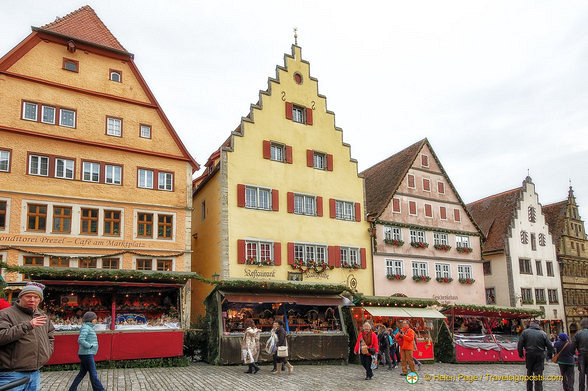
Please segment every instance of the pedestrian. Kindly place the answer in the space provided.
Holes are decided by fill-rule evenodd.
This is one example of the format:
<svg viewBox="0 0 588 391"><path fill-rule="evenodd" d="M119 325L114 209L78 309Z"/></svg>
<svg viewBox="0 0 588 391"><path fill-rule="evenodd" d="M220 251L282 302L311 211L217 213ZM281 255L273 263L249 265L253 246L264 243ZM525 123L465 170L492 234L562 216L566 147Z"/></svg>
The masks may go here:
<svg viewBox="0 0 588 391"><path fill-rule="evenodd" d="M390 345L390 358L393 364L393 369L397 368L398 364L398 361L400 361L400 354L398 350L398 345L395 338L392 327L388 329L388 330Z"/></svg>
<svg viewBox="0 0 588 391"><path fill-rule="evenodd" d="M98 377L94 357L98 351L98 340L94 328L97 321L97 316L93 311L89 311L83 314L82 319L83 324L78 339L79 346L78 355L80 359L80 371L74 379L68 391L76 391L79 384L88 372L93 391L103 391L105 390Z"/></svg>
<svg viewBox="0 0 588 391"><path fill-rule="evenodd" d="M377 335L372 330L372 326L367 320L363 325L363 329L358 338L354 349L354 353L360 356L362 366L365 368L366 372L365 380L370 380L373 378L372 363L372 355L378 354L379 343Z"/></svg>
<svg viewBox="0 0 588 391"><path fill-rule="evenodd" d="M557 353L557 362L560 369L560 373L563 377L562 381L563 389L565 391L573 391L574 385L574 348L572 343L571 345L568 335L564 333L560 333L557 340L554 345L555 352Z"/></svg>
<svg viewBox="0 0 588 391"><path fill-rule="evenodd" d="M43 299L44 285L36 282L28 282L18 295L18 301L14 306L0 310L0 386L25 377L29 379L29 383L18 390L27 391L37 391L40 387L40 375L39 370L50 358L54 349L54 328L44 312L40 311L39 306Z"/></svg>
<svg viewBox="0 0 588 391"><path fill-rule="evenodd" d="M277 337L276 332L278 325L275 321L270 332L270 336L266 343L266 353L271 354L273 358L273 368L271 371L272 373L277 371L277 354L275 354L277 350ZM285 372L285 367L284 363L281 363L281 370Z"/></svg>
<svg viewBox="0 0 588 391"><path fill-rule="evenodd" d="M289 375L293 373L293 366L289 363L288 358L288 348L286 335L286 331L283 326L284 326L282 319L277 319L274 323L274 327L276 328L277 344L277 349L275 353L275 359L277 363L276 372L273 372L273 374L280 374L282 371L282 364L288 368ZM280 350L284 350L279 347L285 347L286 355L285 357L280 357L279 354Z"/></svg>
<svg viewBox="0 0 588 391"><path fill-rule="evenodd" d="M378 338L380 363L388 366L388 370L392 370L392 362L390 358L390 342L389 335L385 326L379 328Z"/></svg>
<svg viewBox="0 0 588 391"><path fill-rule="evenodd" d="M527 391L532 391L535 383L535 391L543 391L542 375L543 375L545 355L546 351L551 354L553 351L553 347L546 333L540 327L536 321L531 321L528 328L522 332L518 342L518 353L520 358L525 358L527 373Z"/></svg>
<svg viewBox="0 0 588 391"><path fill-rule="evenodd" d="M401 376L406 376L408 373L408 369L409 367L411 372L416 372L414 359L413 355L415 334L414 330L410 328L409 323L406 319L401 322L401 328L397 334L396 338L400 347L401 363L402 371Z"/></svg>
<svg viewBox="0 0 588 391"><path fill-rule="evenodd" d="M574 351L578 350L578 358L579 380L579 391L585 391L586 378L588 375L588 318L581 319L581 323L582 330L577 332L574 336L572 343Z"/></svg>
<svg viewBox="0 0 588 391"><path fill-rule="evenodd" d="M257 363L260 351L260 342L259 344L261 330L257 329L253 320L249 318L245 322L246 329L241 344L244 363L248 365L248 369L245 373L256 373L261 369Z"/></svg>

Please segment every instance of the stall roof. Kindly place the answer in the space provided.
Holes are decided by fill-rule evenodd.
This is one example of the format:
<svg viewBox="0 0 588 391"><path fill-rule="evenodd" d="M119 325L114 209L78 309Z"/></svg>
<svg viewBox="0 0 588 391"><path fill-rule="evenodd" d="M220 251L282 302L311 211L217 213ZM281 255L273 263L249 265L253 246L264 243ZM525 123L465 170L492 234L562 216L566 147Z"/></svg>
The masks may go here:
<svg viewBox="0 0 588 391"><path fill-rule="evenodd" d="M449 306L441 310L441 311L449 316L468 316L485 317L509 319L524 319L533 318L544 315L543 311L510 307L504 307L465 305L455 305L453 306Z"/></svg>
<svg viewBox="0 0 588 391"><path fill-rule="evenodd" d="M438 311L433 309L423 308L404 308L405 311L409 313L411 317L428 318L440 319L444 319L447 317L442 314L442 313Z"/></svg>
<svg viewBox="0 0 588 391"><path fill-rule="evenodd" d="M378 317L412 317L408 313L404 308L396 307L362 307L367 311L373 316Z"/></svg>
<svg viewBox="0 0 588 391"><path fill-rule="evenodd" d="M309 296L287 295L263 294L241 293L227 293L220 291L227 301L241 303L271 303L284 302L295 303L299 305L349 305L350 301L343 297L331 295L319 296Z"/></svg>

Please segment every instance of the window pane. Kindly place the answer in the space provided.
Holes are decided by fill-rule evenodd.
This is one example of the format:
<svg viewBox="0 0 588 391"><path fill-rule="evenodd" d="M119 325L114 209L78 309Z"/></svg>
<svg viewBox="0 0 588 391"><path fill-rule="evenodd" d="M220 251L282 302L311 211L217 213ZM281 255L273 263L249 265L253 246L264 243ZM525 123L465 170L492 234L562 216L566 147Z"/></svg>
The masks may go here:
<svg viewBox="0 0 588 391"><path fill-rule="evenodd" d="M246 189L246 207L256 208L257 206L257 189L248 187Z"/></svg>
<svg viewBox="0 0 588 391"><path fill-rule="evenodd" d="M45 123L51 124L55 124L55 115L56 111L55 107L47 106L42 106L42 116L41 121Z"/></svg>
<svg viewBox="0 0 588 391"><path fill-rule="evenodd" d="M63 109L61 109L60 112L60 125L63 126L70 127L74 127L75 125L75 111Z"/></svg>
<svg viewBox="0 0 588 391"><path fill-rule="evenodd" d="M118 166L110 165L106 165L105 168L105 183L109 184L113 184L120 185L121 183L121 179L122 167Z"/></svg>
<svg viewBox="0 0 588 391"><path fill-rule="evenodd" d="M9 166L10 158L10 151L0 151L0 171L8 172L10 168Z"/></svg>
<svg viewBox="0 0 588 391"><path fill-rule="evenodd" d="M35 121L37 120L38 105L33 103L28 102L24 102L23 115L24 119Z"/></svg>
<svg viewBox="0 0 588 391"><path fill-rule="evenodd" d="M117 136L121 136L121 121L120 119L112 118L107 118L107 133L108 135Z"/></svg>
<svg viewBox="0 0 588 391"><path fill-rule="evenodd" d="M259 208L262 209L270 209L270 194L269 190L261 189L259 191Z"/></svg>
<svg viewBox="0 0 588 391"><path fill-rule="evenodd" d="M140 136L143 138L151 138L151 127L146 125L141 125L140 130Z"/></svg>

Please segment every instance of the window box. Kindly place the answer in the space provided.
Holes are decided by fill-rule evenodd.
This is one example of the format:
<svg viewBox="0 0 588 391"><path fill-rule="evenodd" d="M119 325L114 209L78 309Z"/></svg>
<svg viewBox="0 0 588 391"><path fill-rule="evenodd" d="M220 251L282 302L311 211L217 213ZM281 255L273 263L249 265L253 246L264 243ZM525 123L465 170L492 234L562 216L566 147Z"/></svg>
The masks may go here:
<svg viewBox="0 0 588 391"><path fill-rule="evenodd" d="M428 248L429 244L424 242L411 242L411 246L415 248Z"/></svg>
<svg viewBox="0 0 588 391"><path fill-rule="evenodd" d="M400 247L404 245L404 241L400 240L392 239L385 239L384 242L389 245Z"/></svg>
<svg viewBox="0 0 588 391"><path fill-rule="evenodd" d="M387 277L390 280L402 280L406 279L406 275L396 274L387 274L386 278Z"/></svg>
<svg viewBox="0 0 588 391"><path fill-rule="evenodd" d="M459 278L459 283L464 284L472 284L476 281L474 279L470 278Z"/></svg>
<svg viewBox="0 0 588 391"><path fill-rule="evenodd" d="M437 282L444 283L449 283L453 281L453 278L449 277L437 277L436 280Z"/></svg>
<svg viewBox="0 0 588 391"><path fill-rule="evenodd" d="M270 259L259 259L259 260L255 258L247 258L245 264L246 262L246 265L268 266L273 266L273 261Z"/></svg>
<svg viewBox="0 0 588 391"><path fill-rule="evenodd" d="M443 244L435 244L434 247L435 249L445 251L449 251L451 248L451 246Z"/></svg>
<svg viewBox="0 0 588 391"><path fill-rule="evenodd" d="M534 304L533 300L532 299L530 300L522 300L522 304L532 304L530 305Z"/></svg>
<svg viewBox="0 0 588 391"><path fill-rule="evenodd" d="M458 247L456 248L457 252L461 253L465 253L469 254L469 253L473 252L473 249L469 247Z"/></svg>
<svg viewBox="0 0 588 391"><path fill-rule="evenodd" d="M358 270L360 267L361 266L355 263L351 263L346 261L342 261L341 264L341 268L345 268L349 269Z"/></svg>
<svg viewBox="0 0 588 391"><path fill-rule="evenodd" d="M431 278L430 276L421 276L415 275L414 277L413 275L413 280L417 282L428 282L432 279Z"/></svg>
<svg viewBox="0 0 588 391"><path fill-rule="evenodd" d="M547 301L545 300L536 300L536 304L547 304Z"/></svg>
<svg viewBox="0 0 588 391"><path fill-rule="evenodd" d="M304 275L309 269L313 269L317 273L321 273L327 270L331 270L335 267L327 265L328 263L321 261L308 260L305 262L301 259L295 259L291 267L296 270L300 270Z"/></svg>

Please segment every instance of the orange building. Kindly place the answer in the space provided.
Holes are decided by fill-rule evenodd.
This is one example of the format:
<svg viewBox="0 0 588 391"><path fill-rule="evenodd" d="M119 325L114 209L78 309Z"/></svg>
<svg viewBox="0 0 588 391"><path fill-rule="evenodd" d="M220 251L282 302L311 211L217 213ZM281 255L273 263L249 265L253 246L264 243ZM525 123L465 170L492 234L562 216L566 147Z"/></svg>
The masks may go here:
<svg viewBox="0 0 588 391"><path fill-rule="evenodd" d="M191 175L199 166L187 151L138 70L131 55L117 40L89 6L85 6L40 28L34 28L31 34L0 60L0 195L0 259L8 269L2 272L11 290L19 289L25 277L9 267L36 266L48 277L70 270L66 275L80 277L79 268L87 279L97 270L114 277L113 269L135 270L145 280L153 280L147 275L160 271L173 280L174 272L190 272L191 237ZM182 288L172 297L176 311L190 300ZM63 289L55 286L50 294L63 295ZM83 298L81 294L76 298L81 308ZM190 315L188 305L183 316Z"/></svg>

